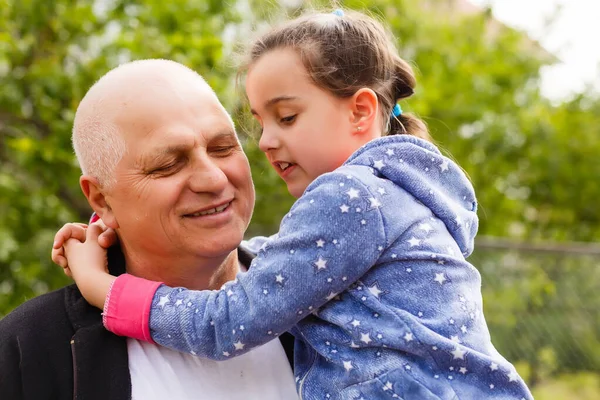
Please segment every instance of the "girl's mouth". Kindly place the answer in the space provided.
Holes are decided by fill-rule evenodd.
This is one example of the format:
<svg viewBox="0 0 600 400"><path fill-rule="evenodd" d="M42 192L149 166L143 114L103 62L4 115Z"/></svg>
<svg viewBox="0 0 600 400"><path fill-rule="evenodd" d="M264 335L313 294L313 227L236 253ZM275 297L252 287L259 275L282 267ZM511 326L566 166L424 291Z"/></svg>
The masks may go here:
<svg viewBox="0 0 600 400"><path fill-rule="evenodd" d="M294 165L292 163L284 162L277 162L276 164L278 167L282 172Z"/></svg>
<svg viewBox="0 0 600 400"><path fill-rule="evenodd" d="M282 178L284 178L290 174L295 168L296 164L288 162L287 162L278 161L273 163L277 171Z"/></svg>

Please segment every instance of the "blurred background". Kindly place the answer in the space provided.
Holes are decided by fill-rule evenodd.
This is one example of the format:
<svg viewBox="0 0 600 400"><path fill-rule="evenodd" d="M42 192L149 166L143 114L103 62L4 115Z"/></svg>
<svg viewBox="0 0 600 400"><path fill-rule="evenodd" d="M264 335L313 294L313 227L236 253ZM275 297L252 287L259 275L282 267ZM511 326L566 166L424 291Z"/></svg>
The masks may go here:
<svg viewBox="0 0 600 400"><path fill-rule="evenodd" d="M394 33L401 56L412 63L419 79L416 94L401 106L425 119L437 143L466 169L478 193L481 222L476 251L470 260L482 273L485 311L494 343L501 353L516 365L538 399L600 399L600 141L599 4L597 0L498 0L368 0L335 2L341 6L365 11L383 19ZM330 1L190 0L0 0L0 318L25 300L70 283L49 258L53 234L67 221L87 221L91 212L78 186L79 170L71 148L70 136L74 112L85 91L105 72L123 62L144 58L169 58L185 64L203 74L235 118L252 165L257 193L257 204L249 235L274 233L293 200L256 146L242 88L236 81L236 54L253 34L310 6L331 6Z"/></svg>

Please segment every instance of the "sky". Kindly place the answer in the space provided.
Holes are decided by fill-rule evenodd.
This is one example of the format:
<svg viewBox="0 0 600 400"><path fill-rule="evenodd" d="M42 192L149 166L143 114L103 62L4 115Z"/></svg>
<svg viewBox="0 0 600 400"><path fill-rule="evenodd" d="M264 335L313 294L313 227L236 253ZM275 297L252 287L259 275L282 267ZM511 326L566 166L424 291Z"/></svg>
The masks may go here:
<svg viewBox="0 0 600 400"><path fill-rule="evenodd" d="M468 0L473 4L481 6L489 4L495 17L504 23L524 31L549 51L557 56L559 60L557 65L542 69L542 93L553 100L564 100L574 94L583 91L589 84L600 92L600 0ZM548 21L553 19L549 26Z"/></svg>

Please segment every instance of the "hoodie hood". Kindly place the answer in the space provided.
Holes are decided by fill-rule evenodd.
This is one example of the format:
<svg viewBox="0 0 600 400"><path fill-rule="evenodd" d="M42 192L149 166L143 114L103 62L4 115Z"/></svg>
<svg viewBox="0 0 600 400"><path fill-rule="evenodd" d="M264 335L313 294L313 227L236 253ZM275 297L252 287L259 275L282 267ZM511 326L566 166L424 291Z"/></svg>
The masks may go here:
<svg viewBox="0 0 600 400"><path fill-rule="evenodd" d="M410 135L392 135L372 140L353 154L344 165L360 165L372 167L376 175L383 179L389 180L409 193L419 202L431 210L435 216L442 220L465 257L473 253L474 239L478 228L477 203L473 187L463 170L452 160L442 155L436 146L429 142Z"/></svg>

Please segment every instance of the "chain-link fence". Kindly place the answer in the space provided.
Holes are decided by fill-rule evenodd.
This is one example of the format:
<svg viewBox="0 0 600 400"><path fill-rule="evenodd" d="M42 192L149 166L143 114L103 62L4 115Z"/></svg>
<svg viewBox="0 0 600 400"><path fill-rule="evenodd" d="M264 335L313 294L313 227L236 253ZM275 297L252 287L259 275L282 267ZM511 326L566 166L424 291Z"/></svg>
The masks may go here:
<svg viewBox="0 0 600 400"><path fill-rule="evenodd" d="M508 241L495 238L481 238L476 245L476 251L469 260L478 268L482 276L485 314L494 344L505 357L515 364L536 395L536 399L600 399L600 246L577 244L552 244L534 245Z"/></svg>

